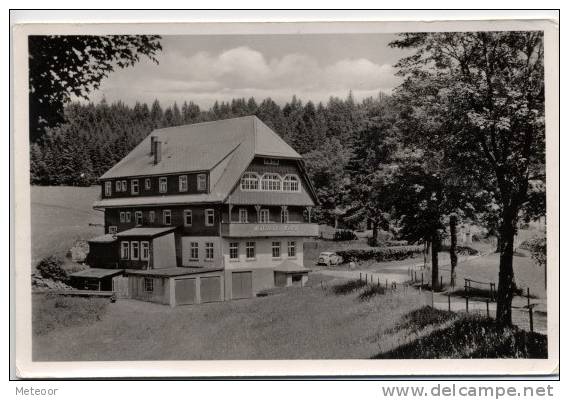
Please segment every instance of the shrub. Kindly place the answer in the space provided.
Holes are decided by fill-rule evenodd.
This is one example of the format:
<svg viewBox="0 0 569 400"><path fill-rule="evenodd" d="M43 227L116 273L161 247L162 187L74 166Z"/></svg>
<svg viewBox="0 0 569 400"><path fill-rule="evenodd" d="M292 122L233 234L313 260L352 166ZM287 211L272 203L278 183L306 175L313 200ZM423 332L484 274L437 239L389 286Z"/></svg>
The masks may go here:
<svg viewBox="0 0 569 400"><path fill-rule="evenodd" d="M337 230L334 234L333 240L336 241L344 241L357 240L358 238L356 234L353 231L349 230Z"/></svg>
<svg viewBox="0 0 569 400"><path fill-rule="evenodd" d="M479 251L469 246L463 246L457 245L456 248L456 253L459 255L468 255L470 256L479 254ZM448 252L450 251L450 246L448 245L444 245L442 246L441 247L441 251Z"/></svg>
<svg viewBox="0 0 569 400"><path fill-rule="evenodd" d="M43 259L37 264L36 268L42 277L47 279L51 279L55 281L67 282L69 278L68 274L63 267L63 261L59 258L55 256L48 256Z"/></svg>
<svg viewBox="0 0 569 400"><path fill-rule="evenodd" d="M366 287L366 288L358 297L360 301L366 301L377 295L384 295L386 292L386 288L375 284L371 284Z"/></svg>
<svg viewBox="0 0 569 400"><path fill-rule="evenodd" d="M367 285L364 281L357 279L353 280L351 280L347 282L337 285L334 286L333 289L334 294L343 295L351 293L360 289L366 286Z"/></svg>
<svg viewBox="0 0 569 400"><path fill-rule="evenodd" d="M408 241L404 240L388 240L381 243L382 246L390 247L401 246L406 246L408 245Z"/></svg>
<svg viewBox="0 0 569 400"><path fill-rule="evenodd" d="M366 249L350 249L337 251L337 254L342 257L344 263L370 260L374 260L379 262L386 261L395 261L410 258L417 254L421 254L423 251L423 245L411 245L409 246L402 246L382 247Z"/></svg>
<svg viewBox="0 0 569 400"><path fill-rule="evenodd" d="M532 258L539 266L544 266L546 262L546 237L541 237L539 238L534 238L524 241L519 247L526 250L530 251Z"/></svg>

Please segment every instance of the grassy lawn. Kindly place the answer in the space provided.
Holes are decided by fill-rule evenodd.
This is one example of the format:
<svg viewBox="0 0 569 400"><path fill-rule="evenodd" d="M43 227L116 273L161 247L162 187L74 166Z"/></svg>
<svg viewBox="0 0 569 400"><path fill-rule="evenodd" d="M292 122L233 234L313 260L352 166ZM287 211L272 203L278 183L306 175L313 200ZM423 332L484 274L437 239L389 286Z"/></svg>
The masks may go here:
<svg viewBox="0 0 569 400"><path fill-rule="evenodd" d="M62 299L34 296L34 318L33 361L183 360L208 359L322 359L419 358L547 358L547 339L544 335L528 333L517 328L502 328L494 325L493 321L475 315L435 310L425 305L429 301L414 289L394 293L349 281L338 280L314 274L307 287L276 290L267 297L175 308L132 300L120 300L114 304L82 299ZM319 286L325 280L324 290Z"/></svg>
<svg viewBox="0 0 569 400"><path fill-rule="evenodd" d="M543 359L547 358L547 337L538 333L531 333L515 327L505 327L497 326L493 320L475 315L437 310L427 306L408 314L396 329L407 339L404 344L383 353L379 353L372 358L381 359L427 359L440 358L445 359L468 358L530 358Z"/></svg>
<svg viewBox="0 0 569 400"><path fill-rule="evenodd" d="M120 300L114 304L107 304L105 312L100 314L100 320L81 321L82 325L62 324L47 332L35 333L33 343L33 356L36 361L107 360L180 360L203 359L367 359L380 352L393 348L398 345L398 335L393 329L405 315L423 305L427 299L415 292L372 296L365 301L359 300L360 290L334 295L333 287L344 282L312 273L308 287L278 291L267 297L172 308L165 306L131 300ZM34 306L34 311L42 311L54 305ZM321 280L328 281L328 290L322 290L320 286ZM34 296L34 302L42 302L41 298Z"/></svg>
<svg viewBox="0 0 569 400"><path fill-rule="evenodd" d="M100 192L100 187L67 187L63 186L51 187L31 186L32 265L36 265L39 260L49 255L64 256L77 239L87 239L103 234L103 226L92 226L88 224L103 224L103 213L92 209L92 205Z"/></svg>
<svg viewBox="0 0 569 400"><path fill-rule="evenodd" d="M529 286L531 295L542 299L546 298L544 269L537 266L528 253L520 250L516 254L513 261L514 265L514 275L517 287L525 291ZM464 285L464 278L472 279L484 282L493 282L498 283L499 258L499 254L492 253L485 256L468 260L458 264L457 268L458 286ZM443 280L446 282L450 274L450 267L442 267Z"/></svg>
<svg viewBox="0 0 569 400"><path fill-rule="evenodd" d="M106 311L110 300L99 298L83 298L63 297L44 294L32 294L32 327L34 336L41 336L60 329L71 327L84 325L99 321Z"/></svg>

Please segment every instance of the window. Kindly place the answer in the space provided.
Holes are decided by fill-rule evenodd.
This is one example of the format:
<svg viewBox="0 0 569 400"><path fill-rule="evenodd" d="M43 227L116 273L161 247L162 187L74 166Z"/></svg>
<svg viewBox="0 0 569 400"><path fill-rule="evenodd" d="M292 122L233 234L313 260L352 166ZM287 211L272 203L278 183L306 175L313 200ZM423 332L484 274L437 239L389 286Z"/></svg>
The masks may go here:
<svg viewBox="0 0 569 400"><path fill-rule="evenodd" d="M239 256L239 243L237 242L231 242L229 245L229 250L230 260L238 260Z"/></svg>
<svg viewBox="0 0 569 400"><path fill-rule="evenodd" d="M126 222L125 213L126 212L120 212L120 222L122 223Z"/></svg>
<svg viewBox="0 0 569 400"><path fill-rule="evenodd" d="M187 226L192 226L192 210L184 210L184 225Z"/></svg>
<svg viewBox="0 0 569 400"><path fill-rule="evenodd" d="M121 181L116 181L115 184L115 191L117 192L121 192Z"/></svg>
<svg viewBox="0 0 569 400"><path fill-rule="evenodd" d="M188 190L188 179L187 175L183 175L179 176L179 191L182 192L187 192Z"/></svg>
<svg viewBox="0 0 569 400"><path fill-rule="evenodd" d="M264 159L264 164L267 165L271 165L278 166L279 164L279 160L277 159Z"/></svg>
<svg viewBox="0 0 569 400"><path fill-rule="evenodd" d="M131 193L132 195L136 195L139 194L139 183L138 179L135 179L131 181Z"/></svg>
<svg viewBox="0 0 569 400"><path fill-rule="evenodd" d="M171 210L164 210L163 213L163 224L166 225L171 225Z"/></svg>
<svg viewBox="0 0 569 400"><path fill-rule="evenodd" d="M207 178L206 174L198 174L197 179L197 189L200 191L206 191L207 189Z"/></svg>
<svg viewBox="0 0 569 400"><path fill-rule="evenodd" d="M289 241L288 244L288 257L292 257L290 258L296 257L296 242L294 241Z"/></svg>
<svg viewBox="0 0 569 400"><path fill-rule="evenodd" d="M215 219L214 216L214 210L212 209L206 209L205 212L205 225L208 226L214 226Z"/></svg>
<svg viewBox="0 0 569 400"><path fill-rule="evenodd" d="M159 192L162 193L166 193L167 191L167 177L160 177L159 182Z"/></svg>
<svg viewBox="0 0 569 400"><path fill-rule="evenodd" d="M144 291L147 292L153 292L153 278L146 278L145 276L144 281Z"/></svg>
<svg viewBox="0 0 569 400"><path fill-rule="evenodd" d="M212 242L206 242L205 245L205 260L208 261L209 261L213 260L214 256L214 243Z"/></svg>
<svg viewBox="0 0 569 400"><path fill-rule="evenodd" d="M191 242L190 245L190 260L198 260L199 258L199 253L198 242Z"/></svg>
<svg viewBox="0 0 569 400"><path fill-rule="evenodd" d="M154 223L155 221L155 211L149 211L149 221L150 223Z"/></svg>
<svg viewBox="0 0 569 400"><path fill-rule="evenodd" d="M131 221L131 212L126 212L125 215L125 221L128 223L132 222Z"/></svg>
<svg viewBox="0 0 569 400"><path fill-rule="evenodd" d="M252 173L246 173L242 176L241 181L241 189L245 191L259 190L259 178L256 174Z"/></svg>
<svg viewBox="0 0 569 400"><path fill-rule="evenodd" d="M281 223L288 223L289 221L289 212L287 208L283 208L282 210L281 208Z"/></svg>
<svg viewBox="0 0 569 400"><path fill-rule="evenodd" d="M134 241L132 242L131 243L131 255L130 253L131 260L138 260L139 258L139 242L135 241Z"/></svg>
<svg viewBox="0 0 569 400"><path fill-rule="evenodd" d="M246 258L249 259L254 259L256 255L255 247L256 243L252 241L250 242L246 242Z"/></svg>
<svg viewBox="0 0 569 400"><path fill-rule="evenodd" d="M150 178L146 178L145 181L145 190L150 190L151 188L151 180Z"/></svg>
<svg viewBox="0 0 569 400"><path fill-rule="evenodd" d="M243 208L240 208L239 211L239 222L242 223L248 223L248 213L247 209Z"/></svg>
<svg viewBox="0 0 569 400"><path fill-rule="evenodd" d="M142 225L143 223L143 215L142 211L136 211L135 214L135 224L138 225Z"/></svg>
<svg viewBox="0 0 569 400"><path fill-rule="evenodd" d="M269 221L269 210L267 209L261 209L259 213L259 223L268 223Z"/></svg>
<svg viewBox="0 0 569 400"><path fill-rule="evenodd" d="M140 243L141 247L141 255L140 259L145 261L149 260L150 249L149 248L149 242L147 241L143 241Z"/></svg>
<svg viewBox="0 0 569 400"><path fill-rule="evenodd" d="M117 233L118 229L117 230L117 226L109 226L108 232L109 234L113 234L113 235Z"/></svg>
<svg viewBox="0 0 569 400"><path fill-rule="evenodd" d="M105 183L105 195L107 196L111 196L112 194L112 182L108 181L106 182Z"/></svg>
<svg viewBox="0 0 569 400"><path fill-rule="evenodd" d="M294 192L298 192L300 188L299 182L299 178L295 175L286 175L283 180L283 190L285 191Z"/></svg>
<svg viewBox="0 0 569 400"><path fill-rule="evenodd" d="M128 181L125 180L121 181L122 190L120 191L124 192L127 192L127 182Z"/></svg>
<svg viewBox="0 0 569 400"><path fill-rule="evenodd" d="M279 175L277 174L269 173L263 175L261 185L261 189L264 191L280 191L281 189L281 179Z"/></svg>
<svg viewBox="0 0 569 400"><path fill-rule="evenodd" d="M129 258L129 242L125 241L121 242L121 259L126 260L130 259Z"/></svg>
<svg viewBox="0 0 569 400"><path fill-rule="evenodd" d="M280 258L281 256L281 242L277 242L272 242L272 257L275 258Z"/></svg>

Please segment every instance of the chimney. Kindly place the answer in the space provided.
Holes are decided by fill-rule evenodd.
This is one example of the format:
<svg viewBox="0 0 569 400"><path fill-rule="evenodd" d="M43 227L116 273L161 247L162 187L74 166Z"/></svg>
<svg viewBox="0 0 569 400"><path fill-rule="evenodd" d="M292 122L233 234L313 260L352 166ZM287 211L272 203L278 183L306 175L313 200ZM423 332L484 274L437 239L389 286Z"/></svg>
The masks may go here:
<svg viewBox="0 0 569 400"><path fill-rule="evenodd" d="M161 160L161 150L162 144L160 141L156 140L154 142L154 149L153 153L154 157L154 165L157 165Z"/></svg>
<svg viewBox="0 0 569 400"><path fill-rule="evenodd" d="M156 136L151 136L150 141L151 139L151 145L150 154L153 155L154 153L155 148L154 148L155 146Z"/></svg>

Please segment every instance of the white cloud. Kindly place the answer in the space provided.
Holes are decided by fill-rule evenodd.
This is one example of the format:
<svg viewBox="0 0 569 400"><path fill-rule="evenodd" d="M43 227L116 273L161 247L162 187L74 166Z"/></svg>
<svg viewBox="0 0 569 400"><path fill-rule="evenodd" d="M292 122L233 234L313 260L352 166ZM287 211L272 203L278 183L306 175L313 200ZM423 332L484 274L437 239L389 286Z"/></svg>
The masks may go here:
<svg viewBox="0 0 569 400"><path fill-rule="evenodd" d="M132 99L149 102L155 97L165 103L177 101L192 100L205 107L209 106L215 100L225 100L235 97L271 97L278 101L285 101L295 94L304 100L325 101L332 95L345 96L351 89L357 98L376 94L380 91L389 91L399 83L399 78L395 77L393 67L388 64L377 64L365 58L346 58L327 65L321 65L315 56L309 54L291 53L268 59L260 52L249 47L240 46L214 54L204 51L189 55L165 51L160 56L160 62L158 66L149 62L143 62L131 68L114 72L102 85L102 92L110 101L115 100L132 101Z"/></svg>

